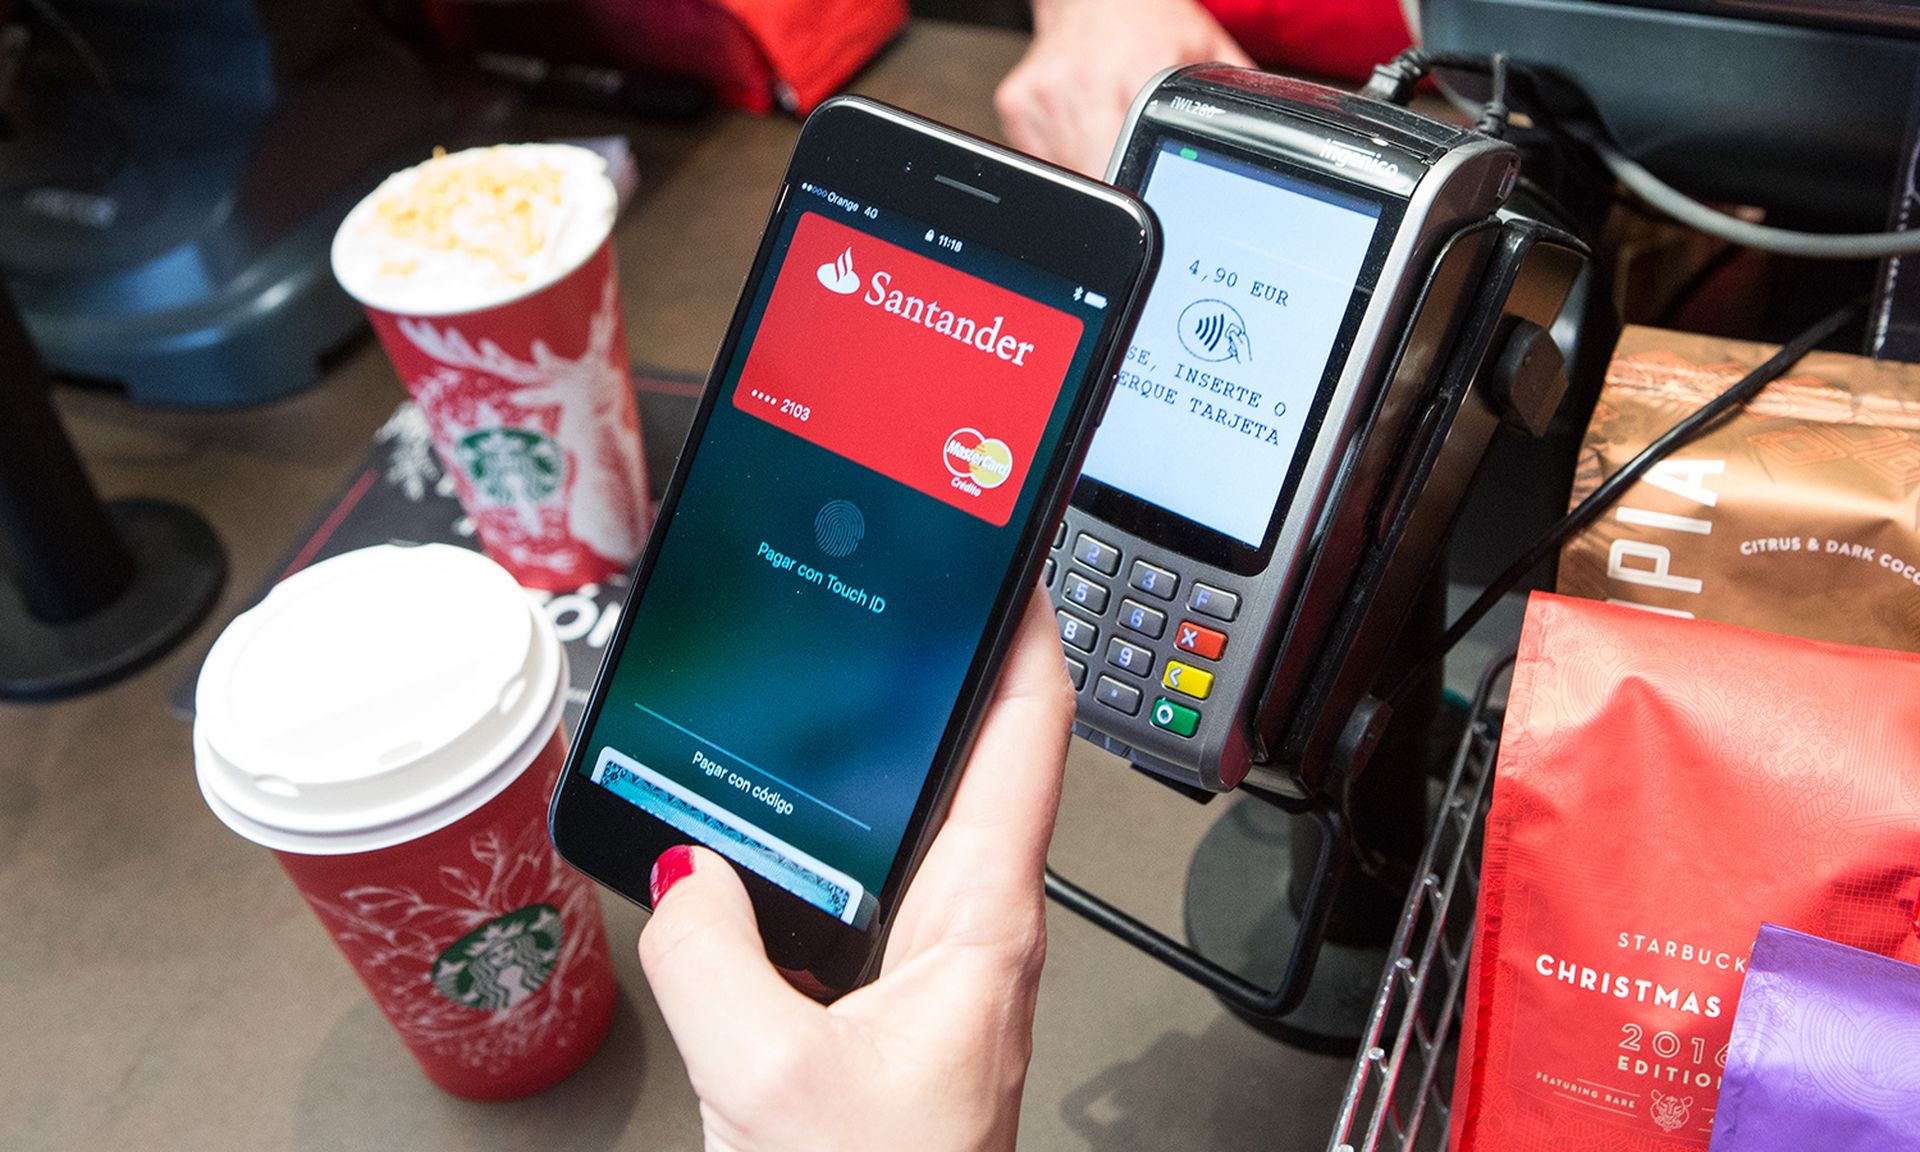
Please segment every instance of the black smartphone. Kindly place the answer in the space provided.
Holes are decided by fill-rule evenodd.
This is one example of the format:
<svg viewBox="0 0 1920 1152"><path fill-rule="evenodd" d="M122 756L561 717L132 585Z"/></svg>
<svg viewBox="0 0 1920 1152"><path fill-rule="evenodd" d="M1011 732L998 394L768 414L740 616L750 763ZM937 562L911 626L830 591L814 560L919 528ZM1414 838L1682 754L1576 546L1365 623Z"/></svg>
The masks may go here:
<svg viewBox="0 0 1920 1152"><path fill-rule="evenodd" d="M839 97L808 117L589 702L550 814L554 843L572 865L646 906L650 865L670 845L698 842L739 865L773 962L812 995L831 999L872 977L898 900L942 819L1018 621L1034 588L1158 258L1152 213L1129 195L873 101Z"/></svg>

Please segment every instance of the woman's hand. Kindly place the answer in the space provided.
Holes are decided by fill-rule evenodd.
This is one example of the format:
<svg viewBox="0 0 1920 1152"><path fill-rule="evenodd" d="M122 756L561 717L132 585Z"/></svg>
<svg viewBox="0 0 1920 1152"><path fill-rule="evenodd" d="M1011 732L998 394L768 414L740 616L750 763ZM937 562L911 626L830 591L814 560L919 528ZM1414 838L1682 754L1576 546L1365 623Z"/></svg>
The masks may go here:
<svg viewBox="0 0 1920 1152"><path fill-rule="evenodd" d="M1132 99L1151 77L1166 67L1212 61L1251 67L1253 62L1213 17L1194 0L1033 0L1035 36L1025 56L999 85L994 101L1008 139L1016 147L1096 178L1102 175Z"/></svg>
<svg viewBox="0 0 1920 1152"><path fill-rule="evenodd" d="M900 906L878 980L824 1007L791 988L767 960L746 892L728 862L709 851L672 849L654 866L655 912L640 938L640 958L701 1102L708 1149L924 1152L1013 1148L1031 1046L1034 1006L1045 948L1044 864L1057 809L1073 704L1049 604L1035 592L949 814Z"/></svg>

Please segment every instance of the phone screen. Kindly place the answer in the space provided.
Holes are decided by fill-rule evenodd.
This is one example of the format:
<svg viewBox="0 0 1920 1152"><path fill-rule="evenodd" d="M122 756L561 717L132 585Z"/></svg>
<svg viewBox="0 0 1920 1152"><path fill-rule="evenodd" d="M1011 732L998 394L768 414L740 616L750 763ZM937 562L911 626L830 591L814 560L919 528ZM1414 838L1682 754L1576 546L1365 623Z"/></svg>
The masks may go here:
<svg viewBox="0 0 1920 1152"><path fill-rule="evenodd" d="M1163 230L1163 268L1144 308L1107 417L1087 454L1082 474L1257 550L1275 521L1297 452L1310 440L1319 392L1338 374L1338 339L1365 306L1372 285L1363 276L1383 216L1381 204L1255 165L1176 139L1165 139L1153 153L1142 196L1160 217Z"/></svg>
<svg viewBox="0 0 1920 1152"><path fill-rule="evenodd" d="M855 928L865 928L891 872L984 635L1050 455L1063 432L1104 318L1073 282L968 239L804 182L794 186L711 414L614 663L603 675L606 697L587 735L578 768L604 789Z"/></svg>

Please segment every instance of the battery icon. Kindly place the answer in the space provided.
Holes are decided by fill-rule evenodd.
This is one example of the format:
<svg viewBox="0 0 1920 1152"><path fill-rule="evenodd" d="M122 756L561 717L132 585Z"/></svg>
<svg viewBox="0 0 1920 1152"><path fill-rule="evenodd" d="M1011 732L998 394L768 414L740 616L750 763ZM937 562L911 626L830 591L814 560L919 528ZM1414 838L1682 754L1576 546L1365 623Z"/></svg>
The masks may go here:
<svg viewBox="0 0 1920 1152"><path fill-rule="evenodd" d="M1084 302L1090 306L1097 309L1105 309L1107 302L1106 297L1102 294L1090 291L1084 293Z"/></svg>

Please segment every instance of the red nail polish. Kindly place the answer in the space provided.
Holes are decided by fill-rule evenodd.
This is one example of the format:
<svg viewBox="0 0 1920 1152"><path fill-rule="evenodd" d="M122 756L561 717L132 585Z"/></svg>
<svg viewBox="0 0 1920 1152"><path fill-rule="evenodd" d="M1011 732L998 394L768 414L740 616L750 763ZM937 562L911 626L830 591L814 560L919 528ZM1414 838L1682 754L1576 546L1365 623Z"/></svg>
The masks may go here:
<svg viewBox="0 0 1920 1152"><path fill-rule="evenodd" d="M692 874L695 866L691 848L685 845L678 845L668 849L657 858L650 873L650 895L655 908L675 884Z"/></svg>

